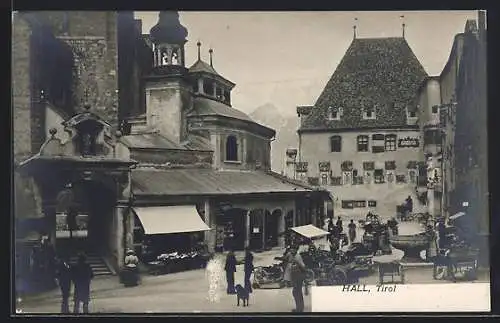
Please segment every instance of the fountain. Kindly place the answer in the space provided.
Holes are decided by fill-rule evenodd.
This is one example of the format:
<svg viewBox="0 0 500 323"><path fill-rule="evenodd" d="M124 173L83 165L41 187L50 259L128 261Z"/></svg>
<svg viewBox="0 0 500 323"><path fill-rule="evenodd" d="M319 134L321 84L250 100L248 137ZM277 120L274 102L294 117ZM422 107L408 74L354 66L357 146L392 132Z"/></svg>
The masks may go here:
<svg viewBox="0 0 500 323"><path fill-rule="evenodd" d="M390 237L390 241L393 247L400 250L404 252L404 256L402 257L401 261L407 263L424 263L423 259L420 257L420 253L427 248L430 242L429 237L425 233L425 228L421 224L413 222L403 222L398 225L398 235Z"/></svg>

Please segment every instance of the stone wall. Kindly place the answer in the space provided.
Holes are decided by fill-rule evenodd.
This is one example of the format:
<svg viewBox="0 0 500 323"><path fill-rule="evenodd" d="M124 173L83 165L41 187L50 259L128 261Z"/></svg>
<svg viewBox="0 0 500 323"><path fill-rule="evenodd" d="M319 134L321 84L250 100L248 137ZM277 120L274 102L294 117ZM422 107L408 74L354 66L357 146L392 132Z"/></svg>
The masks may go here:
<svg viewBox="0 0 500 323"><path fill-rule="evenodd" d="M170 163L171 166L180 165L196 165L202 167L210 167L212 160L212 152L207 152L188 150L161 150L139 149L131 149L130 158L139 162L140 163L163 164Z"/></svg>
<svg viewBox="0 0 500 323"><path fill-rule="evenodd" d="M31 35L31 30L28 22L15 13L12 28L12 85L13 119L13 140L14 160L18 162L31 154L31 95L30 72L31 64L30 60L31 50L31 45L30 41Z"/></svg>

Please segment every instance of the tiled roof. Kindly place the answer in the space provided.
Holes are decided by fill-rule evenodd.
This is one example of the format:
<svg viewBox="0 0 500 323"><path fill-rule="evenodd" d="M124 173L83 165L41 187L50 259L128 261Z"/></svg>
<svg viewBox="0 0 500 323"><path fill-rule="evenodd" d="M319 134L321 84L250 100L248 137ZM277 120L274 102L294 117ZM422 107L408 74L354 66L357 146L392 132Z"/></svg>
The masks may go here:
<svg viewBox="0 0 500 323"><path fill-rule="evenodd" d="M371 38L369 39L355 39L352 43L329 81L320 95L310 115L306 117L301 126L301 130L320 130L349 128L406 126L406 106L413 104L417 90L427 76L427 74L404 38ZM339 108L343 110L340 120L328 120L328 113L329 107ZM376 120L363 120L362 108L372 108L376 109Z"/></svg>
<svg viewBox="0 0 500 323"><path fill-rule="evenodd" d="M287 181L260 171L219 171L211 169L141 169L139 168L132 171L132 185L134 194L143 195L214 195L237 194L266 193L293 192L306 192L311 191L302 186L292 184Z"/></svg>
<svg viewBox="0 0 500 323"><path fill-rule="evenodd" d="M198 115L202 116L209 115L215 115L244 120L254 122L248 115L236 109L217 101L210 99L202 97L198 97L194 99L194 112L190 115Z"/></svg>

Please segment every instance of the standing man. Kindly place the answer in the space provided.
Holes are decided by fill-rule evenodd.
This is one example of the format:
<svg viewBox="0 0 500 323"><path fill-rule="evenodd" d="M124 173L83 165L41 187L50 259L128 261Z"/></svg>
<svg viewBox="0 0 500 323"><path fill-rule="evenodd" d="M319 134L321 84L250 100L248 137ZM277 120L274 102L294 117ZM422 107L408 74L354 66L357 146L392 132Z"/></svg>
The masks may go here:
<svg viewBox="0 0 500 323"><path fill-rule="evenodd" d="M69 263L68 257L65 255L61 257L61 258L57 266L56 271L56 281L58 284L62 294L61 311L62 314L66 314L70 313L69 308L69 299L71 287L71 267Z"/></svg>
<svg viewBox="0 0 500 323"><path fill-rule="evenodd" d="M405 202L406 202L406 208L407 212L406 217L407 219L409 214L410 215L413 211L413 201L411 197L412 196L408 196Z"/></svg>
<svg viewBox="0 0 500 323"><path fill-rule="evenodd" d="M338 216L338 219L336 223L336 226L338 230L339 236L343 231L343 223L340 216Z"/></svg>
<svg viewBox="0 0 500 323"><path fill-rule="evenodd" d="M236 271L236 267L237 263L236 258L232 250L230 250L226 258L225 269L226 273L227 289L227 294L235 294L234 277L234 275Z"/></svg>
<svg viewBox="0 0 500 323"><path fill-rule="evenodd" d="M306 270L307 270L302 258L298 252L298 247L294 246L291 250L291 268L292 290L292 294L295 300L296 308L291 311L294 312L304 312L304 301L302 288L304 283Z"/></svg>
<svg viewBox="0 0 500 323"><path fill-rule="evenodd" d="M73 278L75 286L74 293L74 313L79 313L80 307L80 303L83 303L83 313L89 313L90 289L90 283L94 276L93 272L90 266L86 261L86 257L83 253L78 256L78 262L73 268Z"/></svg>
<svg viewBox="0 0 500 323"><path fill-rule="evenodd" d="M356 238L356 225L352 219L351 219L349 224L348 225L348 234L351 245L355 240Z"/></svg>
<svg viewBox="0 0 500 323"><path fill-rule="evenodd" d="M250 293L252 292L252 288L250 278L252 273L254 269L253 260L254 258L248 246L247 248L246 246L245 251L244 274L244 286L246 290Z"/></svg>

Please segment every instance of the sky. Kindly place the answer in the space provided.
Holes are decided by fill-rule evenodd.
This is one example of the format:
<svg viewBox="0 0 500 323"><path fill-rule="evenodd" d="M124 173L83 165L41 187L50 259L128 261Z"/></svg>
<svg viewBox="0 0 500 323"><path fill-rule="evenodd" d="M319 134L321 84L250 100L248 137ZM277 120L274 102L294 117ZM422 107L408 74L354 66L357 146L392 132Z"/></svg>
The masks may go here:
<svg viewBox="0 0 500 323"><path fill-rule="evenodd" d="M217 72L237 85L232 92L232 106L249 114L258 107L268 103L275 105L284 115L293 116L298 105L313 105L337 66L353 39L353 24L357 26L356 30L358 38L401 37L403 20L405 24L405 37L413 51L429 75L439 75L447 60L456 34L463 32L467 19L477 19L477 11L413 11L343 12L339 11L263 12L180 12L180 21L188 30L188 41L185 46L187 68L197 60L197 41L201 42L202 59L208 62L208 49L213 48L213 65ZM148 34L150 29L158 20L158 12L135 12L136 18L142 20L144 34Z"/></svg>

